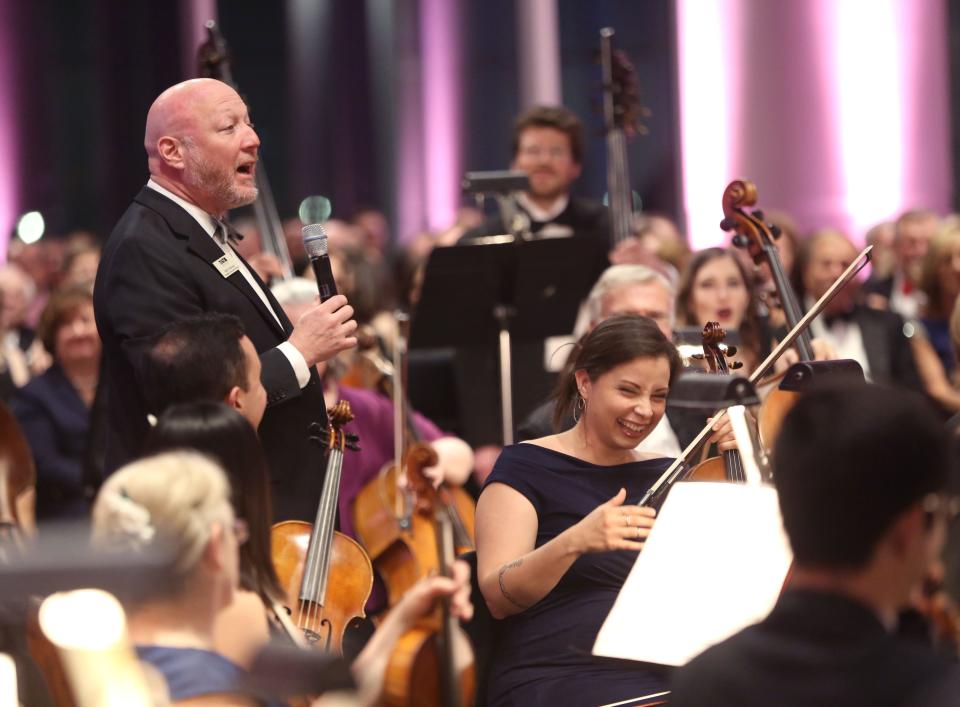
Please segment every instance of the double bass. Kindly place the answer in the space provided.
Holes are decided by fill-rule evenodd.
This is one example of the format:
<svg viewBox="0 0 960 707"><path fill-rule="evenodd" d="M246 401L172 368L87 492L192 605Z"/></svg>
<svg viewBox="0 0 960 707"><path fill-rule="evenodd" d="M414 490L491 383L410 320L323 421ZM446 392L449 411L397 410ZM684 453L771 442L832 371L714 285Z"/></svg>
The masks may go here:
<svg viewBox="0 0 960 707"><path fill-rule="evenodd" d="M306 643L341 656L344 632L353 621L365 617L364 608L373 587L373 571L369 557L356 541L334 529L344 450L357 450L356 438L344 432L342 427L354 418L348 402L340 401L328 411L329 425L325 437L313 437L314 442L323 444L329 449L326 475L315 521L312 525L301 521L286 521L275 524L271 530L271 554L281 585L286 592L286 607L290 610L292 623L301 632ZM277 612L282 621L285 610L281 608Z"/></svg>
<svg viewBox="0 0 960 707"><path fill-rule="evenodd" d="M264 250L277 258L280 264L282 281L288 281L294 277L292 261L284 234L282 225L261 156L254 176L257 189L257 197L254 203L254 210ZM230 54L226 42L214 21L210 20L205 23L209 38L198 49L199 76L207 78L212 78L222 81L239 92L238 86L233 79Z"/></svg>

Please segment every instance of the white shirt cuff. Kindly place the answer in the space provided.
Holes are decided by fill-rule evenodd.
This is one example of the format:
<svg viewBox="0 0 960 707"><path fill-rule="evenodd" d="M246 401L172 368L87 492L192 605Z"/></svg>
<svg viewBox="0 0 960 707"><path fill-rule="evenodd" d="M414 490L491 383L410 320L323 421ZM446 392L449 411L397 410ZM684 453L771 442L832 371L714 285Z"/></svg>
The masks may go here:
<svg viewBox="0 0 960 707"><path fill-rule="evenodd" d="M295 373L300 389L305 388L310 379L310 370L304 358L294 345L287 341L280 344L277 347L286 357L290 363Z"/></svg>

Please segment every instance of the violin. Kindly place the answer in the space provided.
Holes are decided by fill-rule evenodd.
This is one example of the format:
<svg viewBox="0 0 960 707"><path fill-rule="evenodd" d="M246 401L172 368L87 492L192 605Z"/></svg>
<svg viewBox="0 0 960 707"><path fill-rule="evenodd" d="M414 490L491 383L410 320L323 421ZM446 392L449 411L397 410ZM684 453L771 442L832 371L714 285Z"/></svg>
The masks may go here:
<svg viewBox="0 0 960 707"><path fill-rule="evenodd" d="M416 497L409 486L408 480L423 475L422 469L438 464L436 453L429 444L420 441L409 414L409 407L404 390L407 333L410 319L404 314L398 313L398 337L394 350L393 375L387 382L394 401L394 460L362 489L355 500L353 510L355 531L373 560L387 588L389 606L394 606L412 585L439 567L433 522L428 511L416 505ZM458 552L473 550L475 504L465 491L441 483L436 491L436 504L451 522Z"/></svg>
<svg viewBox="0 0 960 707"><path fill-rule="evenodd" d="M310 437L313 442L326 446L328 453L327 471L315 521L312 525L301 521L285 521L274 525L271 531L271 554L280 582L286 593L286 606L290 611L290 619L306 640L307 644L341 656L345 630L353 621L365 617L364 608L373 587L373 571L370 559L358 542L334 529L344 450L358 450L356 436L345 434L342 427L354 418L348 402L340 401L328 411L329 423L326 437ZM285 611L281 609L277 612L281 617Z"/></svg>
<svg viewBox="0 0 960 707"><path fill-rule="evenodd" d="M722 200L724 218L721 222L722 230L735 233L732 241L735 246L746 249L755 263L768 265L781 307L789 328L795 328L804 314L783 267L775 241L780 235L780 228L766 222L761 210L751 209L758 203L758 192L754 183L747 180L737 180L730 183L725 189ZM758 419L761 440L768 449L772 447L783 420L796 401L798 393L776 388L767 395L760 408ZM800 333L795 345L800 361L812 361L815 357L809 332L805 330Z"/></svg>
<svg viewBox="0 0 960 707"><path fill-rule="evenodd" d="M288 281L295 276L291 258L277 208L261 157L260 156L254 176L258 192L254 205L255 217L260 231L262 244L265 251L276 257L280 264L282 281ZM205 23L209 38L198 49L198 76L220 80L240 92L233 79L231 65L231 56L225 40L213 19Z"/></svg>
<svg viewBox="0 0 960 707"><path fill-rule="evenodd" d="M700 481L724 481L740 483L746 483L746 474L739 450L724 450L721 456L713 457L702 462L689 471L686 479ZM722 375L729 375L731 367L727 365L726 358L736 355L736 346L722 347L726 334L718 322L709 322L705 325L702 335L703 356L707 363L711 373ZM743 365L739 362L733 362L732 368L738 368Z"/></svg>
<svg viewBox="0 0 960 707"><path fill-rule="evenodd" d="M449 611L449 599L444 599L434 613L398 639L387 665L381 699L385 707L471 707L474 703L476 686L474 659L469 640L457 620ZM449 515L443 510L441 499L429 480L416 468L408 469L410 484L417 499L417 504L424 514L432 513L439 572L448 576L455 558L454 531Z"/></svg>

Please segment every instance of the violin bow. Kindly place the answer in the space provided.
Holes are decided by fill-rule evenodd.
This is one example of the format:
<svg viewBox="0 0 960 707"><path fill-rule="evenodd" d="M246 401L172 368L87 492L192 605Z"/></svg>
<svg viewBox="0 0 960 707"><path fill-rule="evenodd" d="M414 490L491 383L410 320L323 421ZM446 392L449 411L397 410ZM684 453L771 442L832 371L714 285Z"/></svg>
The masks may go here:
<svg viewBox="0 0 960 707"><path fill-rule="evenodd" d="M748 379L751 383L755 383L764 376L780 357L809 326L813 319L817 317L841 289L845 286L870 262L873 245L863 249L847 268L804 316L797 323L761 364L755 369ZM699 449L711 432L714 424L726 413L721 410L699 433L643 496L638 505L648 505L651 500L661 492L669 489L681 476L685 472L687 459Z"/></svg>

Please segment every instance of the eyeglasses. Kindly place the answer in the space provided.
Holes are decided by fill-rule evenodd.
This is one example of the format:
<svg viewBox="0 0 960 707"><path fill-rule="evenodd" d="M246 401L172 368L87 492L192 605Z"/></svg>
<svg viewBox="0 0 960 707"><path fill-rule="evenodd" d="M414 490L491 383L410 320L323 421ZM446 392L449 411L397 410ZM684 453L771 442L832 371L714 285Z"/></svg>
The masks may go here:
<svg viewBox="0 0 960 707"><path fill-rule="evenodd" d="M238 518L234 520L232 527L238 546L242 545L248 541L250 536L248 523L243 519Z"/></svg>
<svg viewBox="0 0 960 707"><path fill-rule="evenodd" d="M932 526L935 519L938 515L942 517L948 525L953 524L960 516L960 496L941 493L931 493L924 497L921 503L921 507L926 517L926 523L928 527Z"/></svg>
<svg viewBox="0 0 960 707"><path fill-rule="evenodd" d="M570 157L571 155L569 148L563 147L555 147L547 148L539 146L528 146L519 147L518 153L524 156L536 159L543 158L558 160Z"/></svg>

